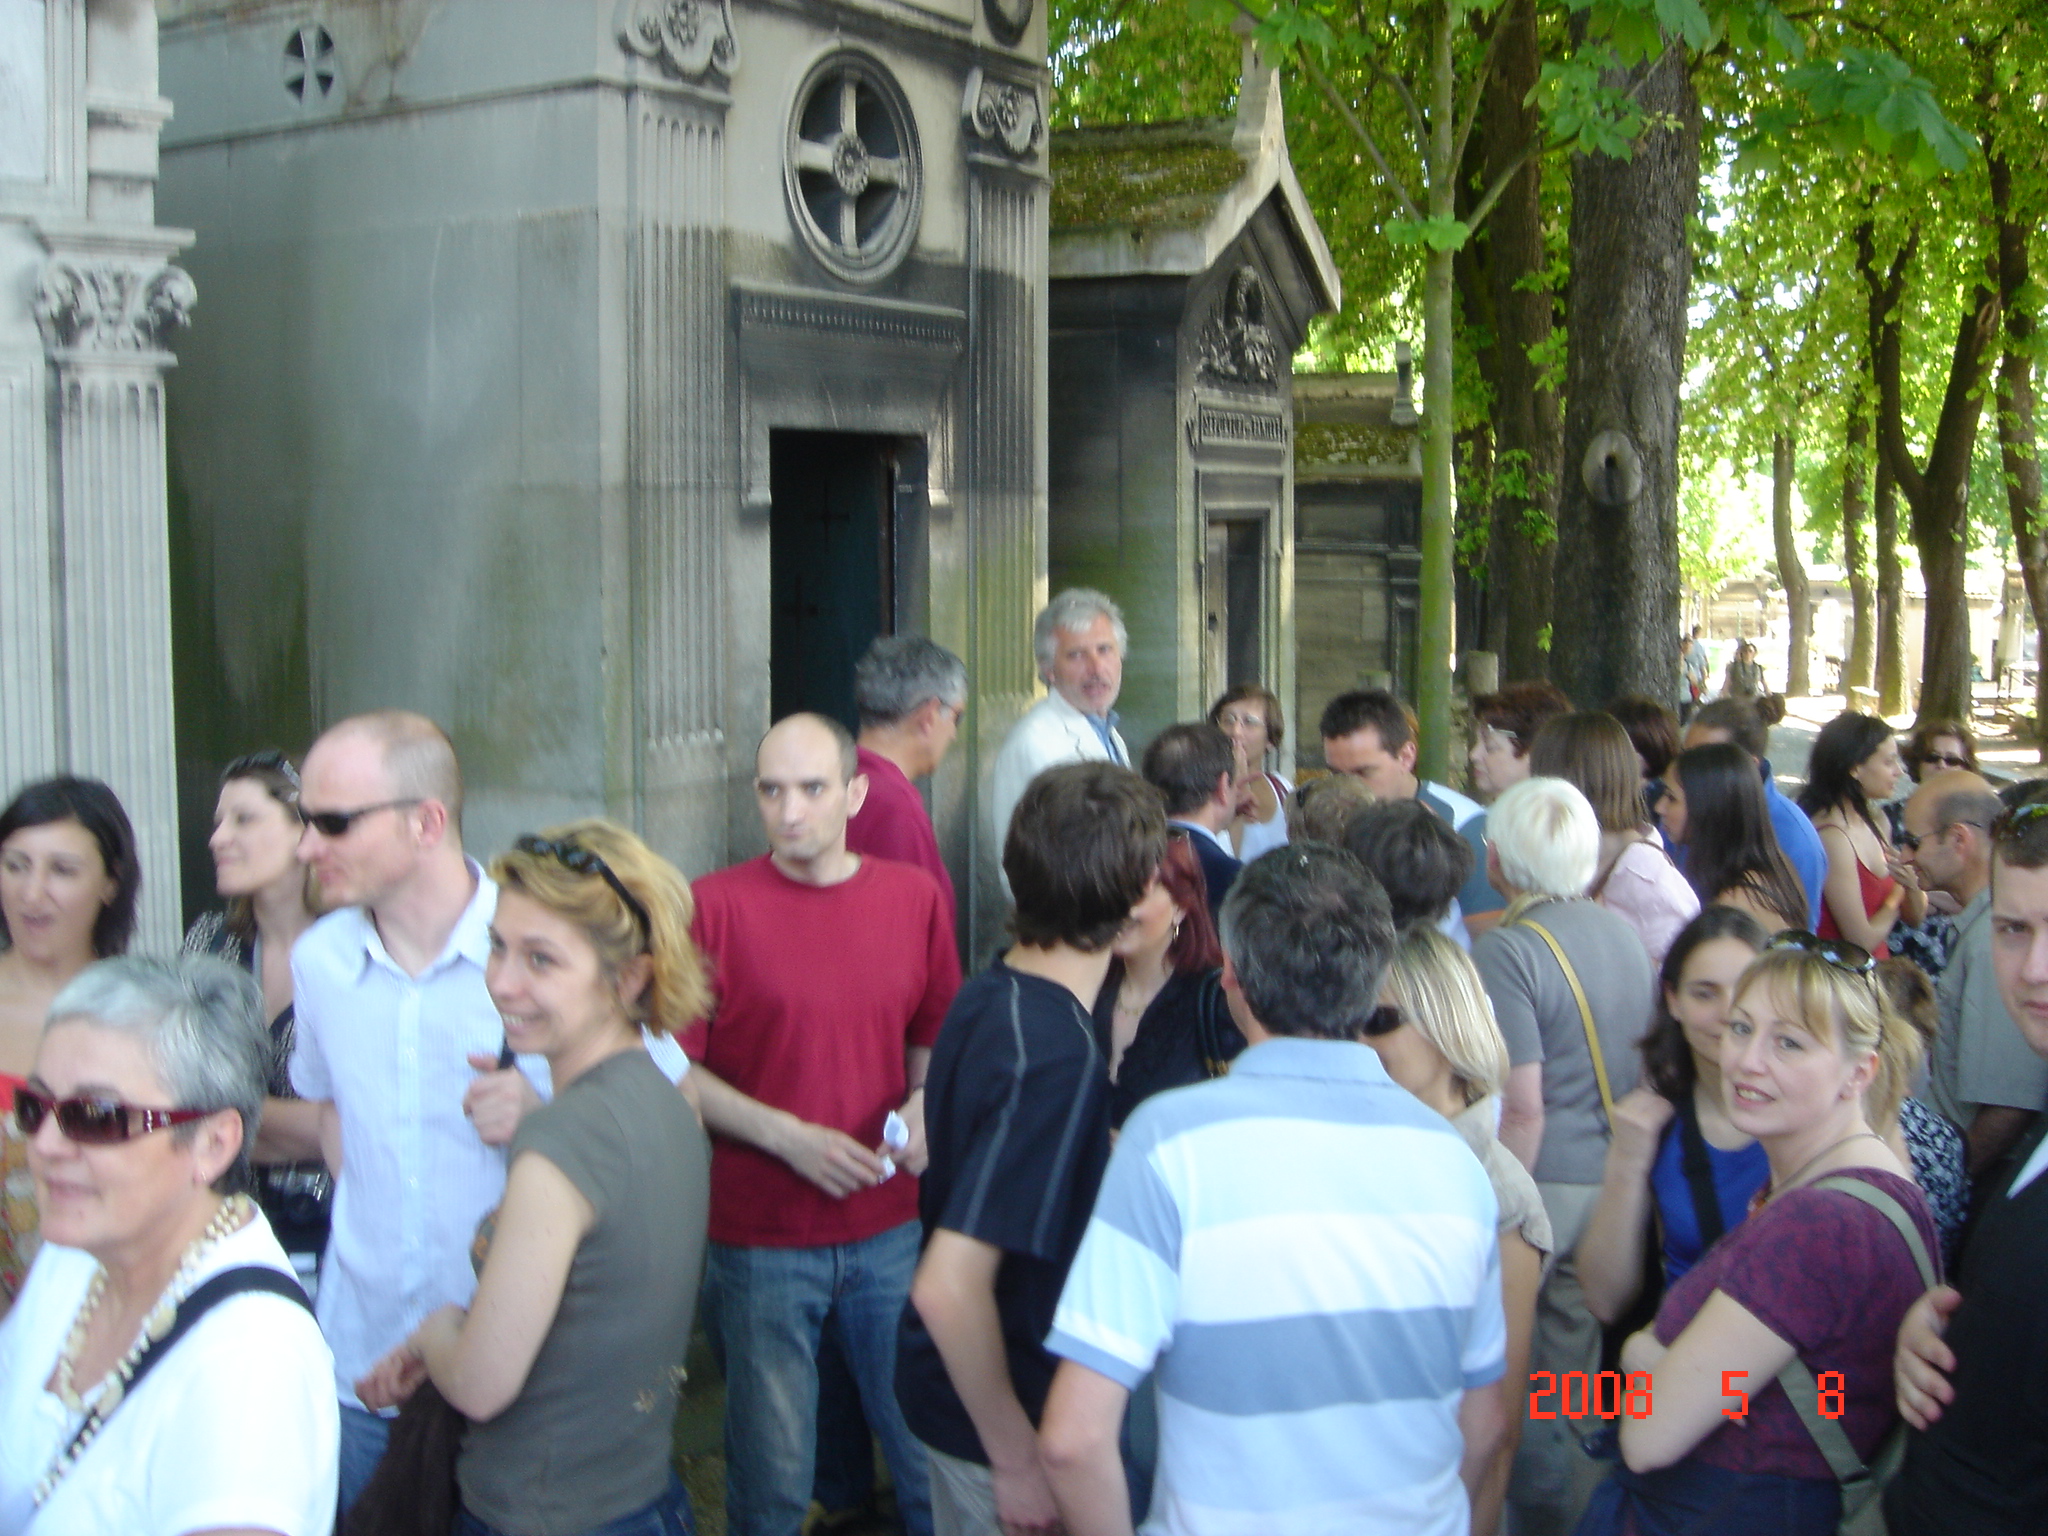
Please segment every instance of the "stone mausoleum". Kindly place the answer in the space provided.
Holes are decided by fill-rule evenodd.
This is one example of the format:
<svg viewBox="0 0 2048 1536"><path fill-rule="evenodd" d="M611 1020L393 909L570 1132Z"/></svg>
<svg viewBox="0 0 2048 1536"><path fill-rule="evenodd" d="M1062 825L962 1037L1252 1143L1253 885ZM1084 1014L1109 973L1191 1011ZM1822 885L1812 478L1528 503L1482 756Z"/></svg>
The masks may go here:
<svg viewBox="0 0 2048 1536"><path fill-rule="evenodd" d="M1314 314L1339 307L1340 277L1288 160L1279 79L1248 44L1236 118L1069 130L1053 135L1049 307L1050 578L1054 588L1078 583L1106 590L1124 609L1133 640L1119 706L1133 750L1171 722L1201 717L1227 686L1255 681L1273 690L1294 720L1296 687L1293 359Z"/></svg>
<svg viewBox="0 0 2048 1536"><path fill-rule="evenodd" d="M182 340L168 405L180 775L188 839L201 831L219 763L262 742L300 746L325 722L365 707L410 705L451 725L469 778L468 841L485 851L534 826L597 811L628 821L694 874L761 847L749 786L755 742L773 715L804 706L850 715L850 664L875 633L924 632L966 657L976 689L966 731L934 787L934 813L979 945L994 941L1001 912L971 793L1012 721L1035 697L1029 626L1046 593L1045 250L1047 184L1045 22L1034 0L161 0L163 89L178 105L163 138L162 207L198 235L187 262L205 305ZM210 874L194 841L187 871Z"/></svg>

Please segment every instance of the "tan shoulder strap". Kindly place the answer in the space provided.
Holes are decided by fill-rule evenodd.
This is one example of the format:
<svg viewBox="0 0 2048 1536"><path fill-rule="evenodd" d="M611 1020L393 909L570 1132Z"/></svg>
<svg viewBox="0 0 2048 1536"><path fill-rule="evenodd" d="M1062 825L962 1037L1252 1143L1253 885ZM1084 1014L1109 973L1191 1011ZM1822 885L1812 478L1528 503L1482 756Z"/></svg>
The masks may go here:
<svg viewBox="0 0 2048 1536"><path fill-rule="evenodd" d="M1860 1505L1871 1496L1872 1471L1857 1454L1840 1421L1820 1414L1816 1378L1796 1355L1777 1375L1777 1380L1838 1482L1844 1485L1844 1512L1849 1514L1852 1501ZM1892 1195L1863 1179L1847 1174L1818 1179L1811 1187L1839 1191L1862 1201L1884 1214L1905 1240L1919 1271L1923 1292L1936 1284L1938 1277L1923 1238L1908 1212Z"/></svg>
<svg viewBox="0 0 2048 1536"><path fill-rule="evenodd" d="M1539 936L1550 949L1561 969L1576 1001L1593 1066L1604 1113L1611 1129L1614 1100L1592 1012L1581 984L1561 945L1550 931L1540 923L1525 917L1520 922Z"/></svg>

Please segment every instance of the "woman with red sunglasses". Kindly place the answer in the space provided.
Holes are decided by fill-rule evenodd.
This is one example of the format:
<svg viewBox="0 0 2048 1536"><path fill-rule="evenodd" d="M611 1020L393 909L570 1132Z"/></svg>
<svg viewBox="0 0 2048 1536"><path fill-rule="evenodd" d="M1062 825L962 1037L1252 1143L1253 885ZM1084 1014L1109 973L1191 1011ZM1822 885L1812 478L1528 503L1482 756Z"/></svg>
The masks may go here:
<svg viewBox="0 0 2048 1536"><path fill-rule="evenodd" d="M91 1531L247 1532L319 1536L333 1524L339 1433L331 1357L282 1246L247 1195L248 1153L263 1102L270 1053L255 982L220 961L192 956L175 963L123 957L94 963L58 994L11 1116L26 1140L46 1240L0 1333L0 1531L42 1536Z"/></svg>

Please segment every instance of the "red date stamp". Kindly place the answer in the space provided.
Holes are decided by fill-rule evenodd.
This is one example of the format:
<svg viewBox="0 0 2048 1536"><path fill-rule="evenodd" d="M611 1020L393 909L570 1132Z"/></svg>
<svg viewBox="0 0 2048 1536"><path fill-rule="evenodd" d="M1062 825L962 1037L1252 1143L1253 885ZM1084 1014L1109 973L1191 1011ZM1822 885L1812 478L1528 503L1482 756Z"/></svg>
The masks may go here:
<svg viewBox="0 0 2048 1536"><path fill-rule="evenodd" d="M1597 1373L1532 1371L1528 1417L1532 1420L1599 1418L1613 1420L1625 1416L1636 1419L1648 1418L1653 1410L1653 1378L1651 1373L1602 1371ZM1846 1412L1846 1378L1843 1372L1827 1371L1817 1376L1817 1412L1823 1417L1840 1420ZM1749 1395L1739 1384L1749 1373L1742 1371L1722 1372L1722 1393L1733 1405L1722 1410L1725 1417L1739 1421L1749 1413ZM1545 1400L1555 1398L1554 1406L1545 1406Z"/></svg>

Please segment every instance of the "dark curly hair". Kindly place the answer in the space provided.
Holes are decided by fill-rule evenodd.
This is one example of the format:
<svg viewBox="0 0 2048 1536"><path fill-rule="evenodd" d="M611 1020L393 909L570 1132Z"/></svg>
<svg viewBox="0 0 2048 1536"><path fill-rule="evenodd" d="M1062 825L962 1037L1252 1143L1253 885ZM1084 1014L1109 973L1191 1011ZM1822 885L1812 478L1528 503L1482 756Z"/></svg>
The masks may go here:
<svg viewBox="0 0 2048 1536"><path fill-rule="evenodd" d="M115 881L115 894L103 907L93 928L94 956L103 959L125 953L133 934L142 879L136 838L130 819L113 791L99 780L61 776L25 785L0 814L0 844L22 829L73 820L93 836L107 874ZM0 945L12 947L4 916L0 913Z"/></svg>

